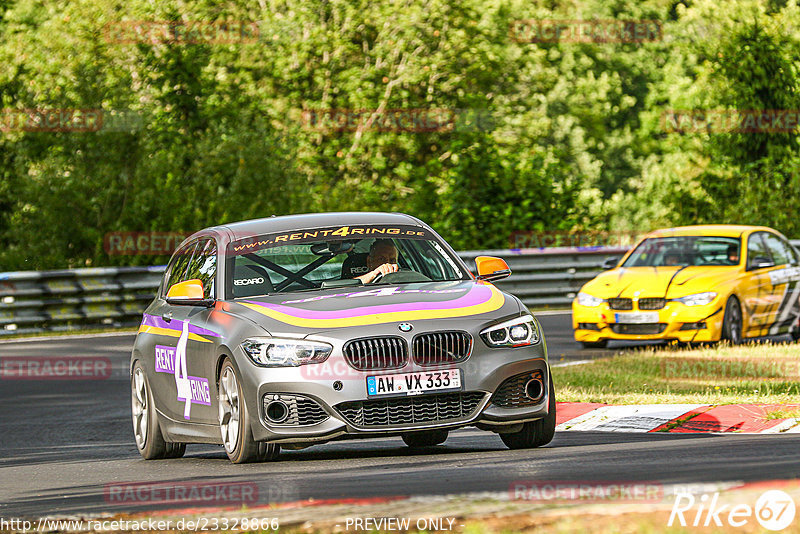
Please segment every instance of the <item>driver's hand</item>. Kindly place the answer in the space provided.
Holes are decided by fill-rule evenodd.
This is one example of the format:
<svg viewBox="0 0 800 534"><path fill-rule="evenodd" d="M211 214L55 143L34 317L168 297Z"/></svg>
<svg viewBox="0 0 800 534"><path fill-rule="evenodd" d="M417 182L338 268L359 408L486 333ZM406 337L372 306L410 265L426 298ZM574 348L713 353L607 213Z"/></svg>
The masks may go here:
<svg viewBox="0 0 800 534"><path fill-rule="evenodd" d="M381 265L375 269L366 274L359 277L358 278L362 280L362 283L367 284L373 282L378 275L382 276L391 273L399 271L399 264L394 264L386 263Z"/></svg>

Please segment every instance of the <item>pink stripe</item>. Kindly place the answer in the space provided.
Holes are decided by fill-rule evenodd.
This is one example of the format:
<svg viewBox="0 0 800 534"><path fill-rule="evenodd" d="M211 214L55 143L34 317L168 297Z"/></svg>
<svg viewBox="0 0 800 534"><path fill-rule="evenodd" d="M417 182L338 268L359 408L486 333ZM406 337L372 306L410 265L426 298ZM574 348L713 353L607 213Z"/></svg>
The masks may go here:
<svg viewBox="0 0 800 534"><path fill-rule="evenodd" d="M486 303L492 296L492 291L486 286L475 286L465 295L455 299L436 302L419 302L392 304L352 308L345 308L340 310L324 311L310 310L282 305L251 301L246 302L267 308L294 317L308 319L338 319L356 317L367 315L409 311L453 309L467 307ZM345 297L354 299L363 298L371 298L367 297Z"/></svg>

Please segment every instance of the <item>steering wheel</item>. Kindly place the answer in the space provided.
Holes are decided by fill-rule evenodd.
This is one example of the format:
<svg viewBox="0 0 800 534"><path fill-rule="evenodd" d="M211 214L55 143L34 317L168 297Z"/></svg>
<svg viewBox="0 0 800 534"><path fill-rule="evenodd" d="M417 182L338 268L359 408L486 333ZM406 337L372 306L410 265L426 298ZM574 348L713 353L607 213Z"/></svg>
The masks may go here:
<svg viewBox="0 0 800 534"><path fill-rule="evenodd" d="M432 281L431 279L424 275L413 270L400 268L398 271L385 274L380 273L372 280L372 284L382 281L388 283L422 282Z"/></svg>

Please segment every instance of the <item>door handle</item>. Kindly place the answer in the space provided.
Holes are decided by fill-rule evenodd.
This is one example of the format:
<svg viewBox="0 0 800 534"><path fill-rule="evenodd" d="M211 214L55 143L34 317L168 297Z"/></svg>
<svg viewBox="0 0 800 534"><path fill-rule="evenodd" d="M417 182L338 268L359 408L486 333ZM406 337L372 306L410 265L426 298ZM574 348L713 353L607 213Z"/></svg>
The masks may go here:
<svg viewBox="0 0 800 534"><path fill-rule="evenodd" d="M168 313L162 315L162 319L167 322L171 322L172 318L172 312L168 312Z"/></svg>

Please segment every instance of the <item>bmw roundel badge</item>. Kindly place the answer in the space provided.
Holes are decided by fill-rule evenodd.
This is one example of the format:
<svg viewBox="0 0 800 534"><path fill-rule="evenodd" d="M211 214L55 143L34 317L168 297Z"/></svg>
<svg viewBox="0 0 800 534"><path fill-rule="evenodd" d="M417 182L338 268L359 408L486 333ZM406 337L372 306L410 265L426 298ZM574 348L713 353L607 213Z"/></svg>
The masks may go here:
<svg viewBox="0 0 800 534"><path fill-rule="evenodd" d="M399 330L403 332L409 332L413 329L413 325L411 323L403 322L405 323L400 323L398 326Z"/></svg>

